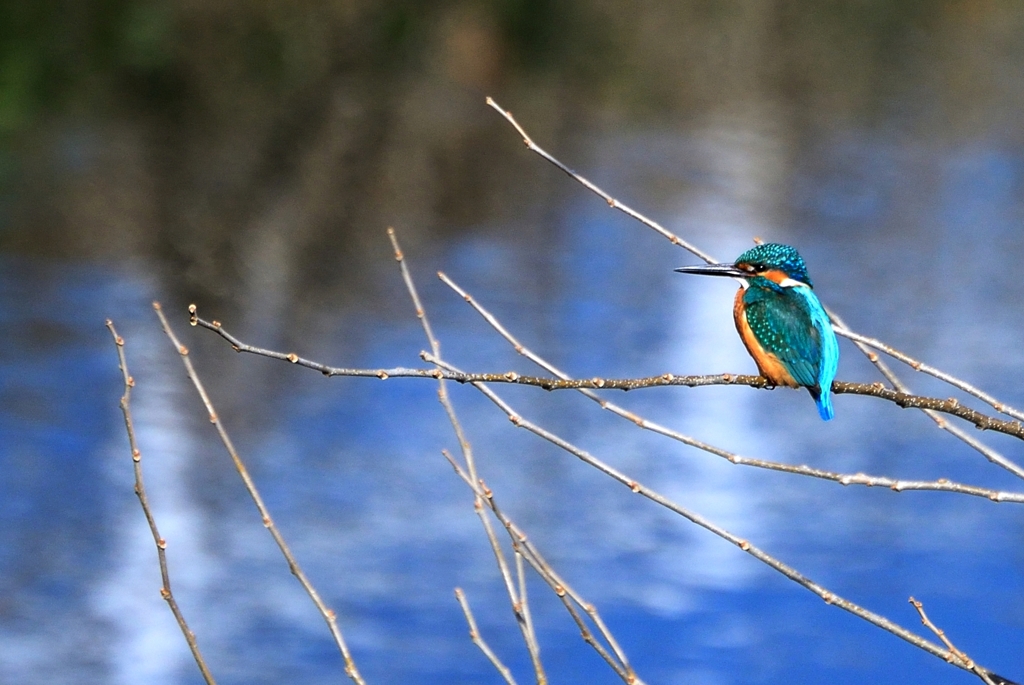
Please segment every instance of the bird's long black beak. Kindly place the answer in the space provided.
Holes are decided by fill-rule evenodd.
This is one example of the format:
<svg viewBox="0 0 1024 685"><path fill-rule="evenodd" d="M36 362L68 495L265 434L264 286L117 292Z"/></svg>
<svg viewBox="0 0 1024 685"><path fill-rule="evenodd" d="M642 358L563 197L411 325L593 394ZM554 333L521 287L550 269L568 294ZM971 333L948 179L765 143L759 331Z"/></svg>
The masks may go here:
<svg viewBox="0 0 1024 685"><path fill-rule="evenodd" d="M741 278L749 277L751 274L741 270L730 264L706 264L704 265L699 265L676 268L676 272L702 275L721 276Z"/></svg>

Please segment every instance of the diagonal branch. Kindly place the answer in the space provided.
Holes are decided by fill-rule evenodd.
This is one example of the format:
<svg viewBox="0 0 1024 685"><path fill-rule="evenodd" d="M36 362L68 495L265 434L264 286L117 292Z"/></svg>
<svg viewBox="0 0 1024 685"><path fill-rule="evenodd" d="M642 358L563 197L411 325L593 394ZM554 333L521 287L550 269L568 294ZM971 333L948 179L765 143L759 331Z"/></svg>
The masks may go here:
<svg viewBox="0 0 1024 685"><path fill-rule="evenodd" d="M188 348L181 343L171 328L158 302L154 302L153 307L160 321L164 331L181 357L189 378L193 383L208 413L210 422L215 426L218 434L260 515L264 526L270 533L285 559L291 572L303 587L326 622L344 660L346 675L358 685L366 685L357 668L337 623L335 612L324 603L318 592L303 571L276 525L244 463L236 450L192 364Z"/></svg>
<svg viewBox="0 0 1024 685"><path fill-rule="evenodd" d="M120 400L120 405L124 420L132 456L135 482L135 492L138 498L151 532L156 547L162 584L160 591L161 596L167 603L185 638L194 659L206 683L215 685L215 680L199 650L195 635L189 627L172 593L170 577L166 556L166 541L160 536L155 519L150 506L144 484L141 461L142 455L137 443L130 404L131 392L135 384L134 378L129 374L124 348L125 341L117 332L112 321L107 318L106 326L113 336L124 381L124 393Z"/></svg>
<svg viewBox="0 0 1024 685"><path fill-rule="evenodd" d="M683 248L702 259L709 264L718 261L695 246L676 235L657 222L647 217L619 201L579 174L536 144L516 120L510 112L501 108L492 98L486 97L486 104L494 109L506 119L517 131L522 137L524 143L529 150L537 154L595 194L602 198L610 208L618 210L654 230L674 244Z"/></svg>
<svg viewBox="0 0 1024 685"><path fill-rule="evenodd" d="M968 669L974 673L987 685L1013 685L1012 682L979 666L962 651L955 647L951 640L947 637L944 631L936 626L928 617L921 602L910 596L909 602L919 614L923 625L933 632L946 646L949 650L965 663Z"/></svg>
<svg viewBox="0 0 1024 685"><path fill-rule="evenodd" d="M964 381L912 357L901 351L876 339L853 332L843 328L835 327L836 334L878 350L922 373L932 376L969 394L974 396L993 407L998 412L1020 420L1024 420L1024 412L999 400L993 396Z"/></svg>
<svg viewBox="0 0 1024 685"><path fill-rule="evenodd" d="M674 244L683 248L709 263L718 261L646 216L622 203L560 161L535 143L509 111L502 108L488 96L486 103L508 121L522 137L526 147L556 167L605 201L611 209L616 209L654 230ZM994 463L1009 470L1019 477L1024 478L1024 473L1001 454L947 421L930 409L922 408L923 412L931 418L939 428L948 432L964 442ZM900 392L909 393L909 389L877 354L870 350L867 341L872 340L859 335L856 340L853 334L838 315L829 308L828 313L838 327L836 333L850 338L877 368L882 375L893 384L893 388ZM1021 418L1019 410L1006 411L1007 405L982 392L976 395L985 401L994 400L993 406L1001 413L1008 413L1016 418ZM966 390L970 385L948 374L937 377L947 382L956 380L955 386ZM893 349L885 345L884 353Z"/></svg>
<svg viewBox="0 0 1024 685"><path fill-rule="evenodd" d="M932 420L938 428L949 433L980 453L991 462L1009 471L1020 478L1024 478L1024 469L1007 458L998 451L969 434L962 428L948 421L933 409L926 408L921 411ZM894 389L899 392L909 393L909 388L867 344L858 340L853 340L855 345L891 384ZM846 324L833 310L827 309L828 314L836 325L840 328L848 331Z"/></svg>
<svg viewBox="0 0 1024 685"><path fill-rule="evenodd" d="M448 453L443 453L457 474L490 509L506 530L519 559L525 559L560 599L581 632L582 639L589 644L628 685L643 685L643 681L638 678L629 663L628 658L604 623L594 605L584 600L554 569L533 545L523 530L516 524L498 507L492 491L481 481L474 483L463 469ZM580 607L590 618L603 638L607 641L615 656L608 652L593 634L575 607Z"/></svg>
<svg viewBox="0 0 1024 685"><path fill-rule="evenodd" d="M494 667L502 676L508 685L516 685L516 682L510 671L501 661L485 641L481 635L464 592L461 588L455 588L455 596L463 611L469 630L471 640L491 662Z"/></svg>
<svg viewBox="0 0 1024 685"><path fill-rule="evenodd" d="M614 636L604 623L594 605L586 601L565 582L529 541L526 535L498 508L492 492L470 467L474 465L471 446L465 436L453 406L444 387L444 380L439 379L439 397L458 438L468 470L464 470L445 449L441 452L475 495L474 507L484 526L504 579L516 619L520 626L534 665L538 683L546 682L546 676L541 666L537 641L528 600L523 565L524 560L531 566L559 598L580 630L582 639L596 651L627 685L643 685ZM388 233L402 271L402 275L434 354L428 356L439 361L435 363L437 373L446 371L440 367L440 345L432 331L393 229L389 228ZM510 538L515 555L518 587L513 586L503 552L498 544L488 518L482 510L488 508L504 527ZM614 654L610 653L595 635L577 610L574 602L585 612Z"/></svg>
<svg viewBox="0 0 1024 685"><path fill-rule="evenodd" d="M965 670L972 670L959 656L948 649L926 639L890 620L834 593L773 556L753 545L749 541L734 534L622 473L578 447L523 417L504 401L487 385L475 381L473 386L502 411L516 427L523 428L546 440L639 494L734 545L761 562L820 597L827 603L838 607L882 629L947 662ZM440 362L444 367L453 370L459 370L444 362Z"/></svg>
<svg viewBox="0 0 1024 685"><path fill-rule="evenodd" d="M546 685L547 678L540 656L540 648L530 620L526 596L518 591L512 577L504 551L498 541L481 499L478 495L474 502L474 508L483 526L505 585L513 613L531 659L538 685ZM440 343L432 329L393 228L389 227L387 232L405 284L434 356L440 358ZM456 435L467 468L472 480L476 481L478 477L473 452L448 394L445 380L438 376L438 398ZM451 458L445 453L446 458Z"/></svg>

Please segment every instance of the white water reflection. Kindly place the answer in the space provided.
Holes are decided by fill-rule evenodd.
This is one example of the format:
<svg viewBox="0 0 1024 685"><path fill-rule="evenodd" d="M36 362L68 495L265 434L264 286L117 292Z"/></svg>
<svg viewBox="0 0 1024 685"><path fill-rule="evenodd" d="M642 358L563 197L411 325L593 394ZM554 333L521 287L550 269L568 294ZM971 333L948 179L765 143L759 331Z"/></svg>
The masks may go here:
<svg viewBox="0 0 1024 685"><path fill-rule="evenodd" d="M781 241L776 228L765 223L774 213L769 205L776 194L771 182L783 175L779 144L756 130L719 128L702 131L694 145L712 174L705 184L711 191L689 199L670 224L674 226L700 226L705 239L700 241L701 248L712 252L719 261L729 262L752 245L754 236ZM757 373L739 339L732 321L732 301L739 284L731 279L702 278L674 274L670 296L673 313L668 327L671 344L663 352L665 367L679 374L719 373L724 371ZM772 537L761 510L766 506L755 472L733 466L714 456L682 449L679 459L686 461L685 476L678 479L667 494L730 531L764 546ZM763 400L759 394L736 388L702 388L675 395L678 429L702 441L738 453L773 459L774 438L759 413ZM697 545L690 553L702 561L698 571L678 575L688 581L735 590L749 585L759 571L719 539L703 535L693 538ZM697 263L689 254L680 257L681 264Z"/></svg>
<svg viewBox="0 0 1024 685"><path fill-rule="evenodd" d="M133 421L142 456L143 474L150 505L161 535L167 542L167 555L172 587L181 610L194 629L209 625L206 607L209 587L220 566L215 555L210 555L205 543L206 517L189 484L197 469L203 468L198 447L186 418L189 414L190 388L171 352L171 345L157 326L123 326L119 332L125 337L128 366L136 382L132 398ZM106 575L93 586L91 602L98 614L111 624L111 643L118 646L108 654L109 683L175 683L194 662L176 622L160 595L161 583L154 540L136 497L126 498L126 479L132 471L126 437L115 433L103 453L108 478L103 488L115 505L110 557L105 567ZM124 282L121 286L143 298L154 291L151 282ZM199 630L201 648L214 638L205 630Z"/></svg>

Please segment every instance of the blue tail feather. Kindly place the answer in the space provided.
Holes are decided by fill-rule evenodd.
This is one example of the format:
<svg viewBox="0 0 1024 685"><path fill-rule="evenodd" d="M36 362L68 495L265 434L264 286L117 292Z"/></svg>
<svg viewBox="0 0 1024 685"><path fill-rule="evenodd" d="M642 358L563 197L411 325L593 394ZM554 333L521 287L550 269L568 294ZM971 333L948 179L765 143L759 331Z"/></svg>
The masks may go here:
<svg viewBox="0 0 1024 685"><path fill-rule="evenodd" d="M820 344L820 357L818 361L817 387L810 389L815 400L820 417L824 420L831 420L834 416L831 397L831 387L837 371L839 358L839 349L837 340L828 316L818 299L810 289L802 288L792 288L804 298L812 324L818 332Z"/></svg>
<svg viewBox="0 0 1024 685"><path fill-rule="evenodd" d="M816 403L821 419L827 421L834 418L834 412L831 400L831 394L829 391L825 391L816 399Z"/></svg>

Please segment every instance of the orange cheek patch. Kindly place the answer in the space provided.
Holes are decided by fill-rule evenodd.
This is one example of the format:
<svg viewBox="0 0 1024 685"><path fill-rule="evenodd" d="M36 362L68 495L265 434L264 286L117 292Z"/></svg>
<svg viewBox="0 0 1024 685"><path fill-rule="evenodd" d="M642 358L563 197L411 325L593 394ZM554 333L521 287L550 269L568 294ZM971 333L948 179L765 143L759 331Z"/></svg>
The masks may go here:
<svg viewBox="0 0 1024 685"><path fill-rule="evenodd" d="M781 284L790 277L780 270L770 270L759 274L759 275L777 284Z"/></svg>

